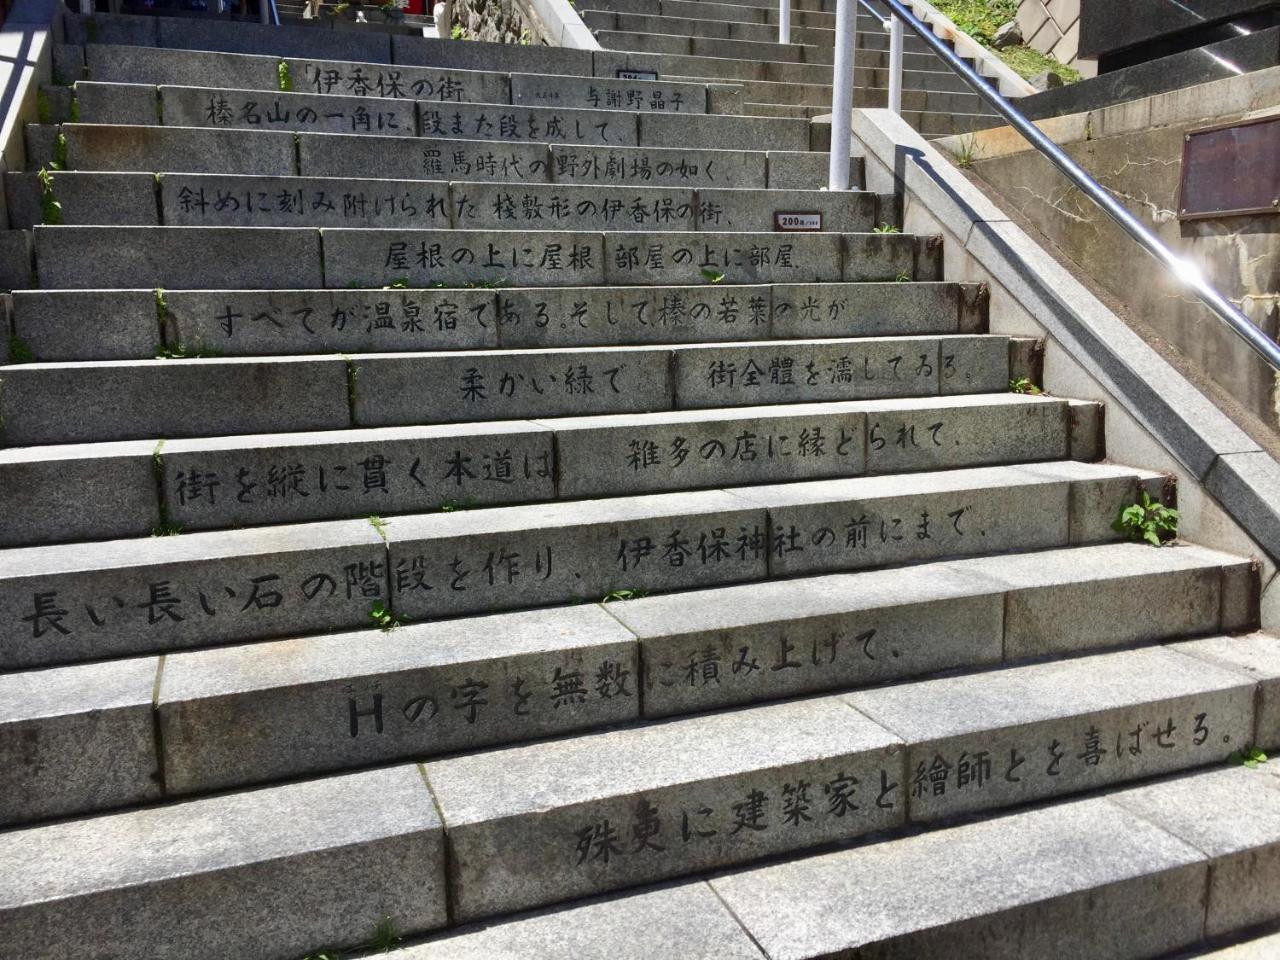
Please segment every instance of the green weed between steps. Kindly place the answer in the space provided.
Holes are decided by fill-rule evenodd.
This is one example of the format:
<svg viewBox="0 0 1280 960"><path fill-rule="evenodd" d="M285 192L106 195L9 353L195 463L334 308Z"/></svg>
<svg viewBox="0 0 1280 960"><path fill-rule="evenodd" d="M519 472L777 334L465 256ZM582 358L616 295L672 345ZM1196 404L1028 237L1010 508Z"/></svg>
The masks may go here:
<svg viewBox="0 0 1280 960"><path fill-rule="evenodd" d="M370 515L367 519L384 542L387 540L386 530L388 525L386 520L376 515Z"/></svg>
<svg viewBox="0 0 1280 960"><path fill-rule="evenodd" d="M14 364L35 362L35 356L27 343L19 336L15 334L10 336L8 341L9 349L9 358L8 362Z"/></svg>
<svg viewBox="0 0 1280 960"><path fill-rule="evenodd" d="M475 505L475 501L469 497L461 500L450 499L442 501L438 509L441 512L455 512L470 509Z"/></svg>
<svg viewBox="0 0 1280 960"><path fill-rule="evenodd" d="M290 69L288 61L280 60L277 67L279 89L285 92L293 91Z"/></svg>
<svg viewBox="0 0 1280 960"><path fill-rule="evenodd" d="M390 632L407 622L406 618L396 616L386 606L383 602L379 601L373 604L369 612L369 617L379 629L385 632Z"/></svg>
<svg viewBox="0 0 1280 960"><path fill-rule="evenodd" d="M1035 395L1039 395L1043 394L1043 390L1035 384L1030 378L1024 377L1020 377L1009 380L1009 391L1016 394Z"/></svg>
<svg viewBox="0 0 1280 960"><path fill-rule="evenodd" d="M364 946L356 949L388 953L403 941L403 937L399 932L392 918L388 916L383 918L375 927L370 941ZM306 955L302 960L341 960L339 953L331 950L325 950Z"/></svg>
<svg viewBox="0 0 1280 960"><path fill-rule="evenodd" d="M725 274L712 268L702 268L700 272L703 278L713 284L718 284L724 280Z"/></svg>
<svg viewBox="0 0 1280 960"><path fill-rule="evenodd" d="M647 592L642 590L628 589L619 589L610 592L602 598L602 602L606 603L626 601L635 599L639 599L647 596Z"/></svg>
<svg viewBox="0 0 1280 960"><path fill-rule="evenodd" d="M1179 514L1177 510L1165 506L1160 502L1152 500L1148 492L1143 490L1139 502L1122 509L1119 515L1112 525L1112 529L1136 542L1146 542L1158 547L1177 536Z"/></svg>
<svg viewBox="0 0 1280 960"><path fill-rule="evenodd" d="M55 171L65 170L67 167L67 143L65 135L59 131L54 142L53 159L49 162L48 167Z"/></svg>
<svg viewBox="0 0 1280 960"><path fill-rule="evenodd" d="M1230 754L1227 761L1233 765L1242 766L1249 769L1255 769L1261 764L1267 762L1268 756L1261 750L1252 746L1246 746Z"/></svg>
<svg viewBox="0 0 1280 960"><path fill-rule="evenodd" d="M883 221L880 225L873 227L871 232L878 234L896 234L902 232L899 228Z"/></svg>
<svg viewBox="0 0 1280 960"><path fill-rule="evenodd" d="M977 149L977 136L971 133L959 139L956 149L950 153L958 168L966 169L972 168L976 159Z"/></svg>
<svg viewBox="0 0 1280 960"><path fill-rule="evenodd" d="M1010 46L998 50L993 47L995 33L1003 24L1016 19L1020 0L934 0L935 7L961 30L989 49L1025 80L1047 71L1057 74L1067 84L1082 78L1077 70L1027 46Z"/></svg>
<svg viewBox="0 0 1280 960"><path fill-rule="evenodd" d="M903 270L895 277L895 281L901 283L912 282L912 276L909 271Z"/></svg>

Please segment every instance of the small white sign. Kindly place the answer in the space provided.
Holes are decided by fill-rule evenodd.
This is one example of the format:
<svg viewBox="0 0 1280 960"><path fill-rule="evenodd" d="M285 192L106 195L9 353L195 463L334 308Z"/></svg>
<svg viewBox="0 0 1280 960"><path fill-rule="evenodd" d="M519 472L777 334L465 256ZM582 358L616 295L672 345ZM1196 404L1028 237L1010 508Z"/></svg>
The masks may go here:
<svg viewBox="0 0 1280 960"><path fill-rule="evenodd" d="M650 71L621 68L616 69L616 78L621 79L652 81L656 81L660 78L656 71Z"/></svg>
<svg viewBox="0 0 1280 960"><path fill-rule="evenodd" d="M788 232L820 232L823 228L823 216L821 212L774 212L775 231Z"/></svg>

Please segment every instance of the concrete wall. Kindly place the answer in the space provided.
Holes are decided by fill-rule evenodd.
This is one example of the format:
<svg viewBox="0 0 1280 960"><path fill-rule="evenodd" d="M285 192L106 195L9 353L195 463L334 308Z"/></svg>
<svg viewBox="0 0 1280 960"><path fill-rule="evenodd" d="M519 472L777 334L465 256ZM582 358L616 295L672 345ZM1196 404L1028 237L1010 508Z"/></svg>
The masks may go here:
<svg viewBox="0 0 1280 960"><path fill-rule="evenodd" d="M1046 122L1045 129L1072 157L1172 248L1186 253L1224 295L1240 304L1259 326L1275 339L1280 325L1280 213L1182 222L1175 216L1185 132L1205 125L1280 111L1280 67L1164 95ZM1206 310L1183 293L1175 280L1042 158L1006 129L979 133L973 142L975 172L1098 283L1272 429L1280 431L1280 398L1274 373ZM955 137L943 149L959 149Z"/></svg>
<svg viewBox="0 0 1280 960"><path fill-rule="evenodd" d="M1020 0L1017 19L1025 44L1076 69L1086 78L1096 76L1097 60L1079 56L1079 47L1081 24L1081 0Z"/></svg>

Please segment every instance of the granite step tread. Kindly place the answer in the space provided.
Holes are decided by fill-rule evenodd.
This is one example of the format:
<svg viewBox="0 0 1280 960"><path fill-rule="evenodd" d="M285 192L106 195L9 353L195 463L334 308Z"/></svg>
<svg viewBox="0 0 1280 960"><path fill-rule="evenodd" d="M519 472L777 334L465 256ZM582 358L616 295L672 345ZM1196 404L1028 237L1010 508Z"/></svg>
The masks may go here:
<svg viewBox="0 0 1280 960"><path fill-rule="evenodd" d="M1059 461L1039 464L968 469L447 511L382 519L343 520L101 541L91 551L74 544L0 550L0 610L4 611L0 669L25 668L365 627L382 616L409 622L535 606L597 601L616 591L669 591L874 568L1001 552L1118 541L1110 522L1144 490L1159 493L1163 477L1112 465Z"/></svg>
<svg viewBox="0 0 1280 960"><path fill-rule="evenodd" d="M144 170L203 174L214 168L227 175L350 177L354 169L367 178L402 179L411 174L428 179L514 183L580 183L689 188L814 189L826 186L828 156L820 151L749 150L512 143L466 139L444 140L347 134L329 134L146 125L63 124L69 170L130 172ZM38 170L40 149L33 143L33 130L51 134L56 128L27 126L29 160ZM863 158L851 157L851 184L863 184Z"/></svg>
<svg viewBox="0 0 1280 960"><path fill-rule="evenodd" d="M715 285L634 287L556 288L239 291L164 290L161 302L154 290L16 291L13 295L13 331L37 362L150 359L162 354L240 356L482 349L800 340L809 338L976 334L987 330L987 290L982 284L939 282L891 283L756 285L722 289ZM164 313L163 338L156 313Z"/></svg>
<svg viewBox="0 0 1280 960"><path fill-rule="evenodd" d="M740 114L639 111L624 98L607 96L607 80L600 80L601 91L592 86L579 97L551 97L540 91L518 91L510 103L493 98L465 103L442 103L417 100L348 96L330 93L288 92L194 86L159 86L157 102L151 87L83 82L77 85L80 119L87 123L123 125L158 125L191 128L267 130L436 140L457 138L518 143L572 143L626 146L716 148L720 142L751 144L763 141L783 150L808 150L807 132L800 123L768 123ZM642 91L650 98L673 97L692 98L704 81L678 81ZM820 71L822 67L787 66Z"/></svg>
<svg viewBox="0 0 1280 960"><path fill-rule="evenodd" d="M202 424L206 436L15 447L0 451L5 510L0 546L22 546L146 534L159 530L196 530L469 507L722 486L940 469L1058 458L1097 459L1099 408L1091 404L1026 404L1007 394L967 394L949 387L943 396L738 407L693 407L662 413L602 414L507 421L497 409L492 420L477 419L480 411L466 409L459 424L342 427L309 432L253 433L242 419ZM360 407L365 419L408 423L442 416L436 404L419 405L416 375L389 363L358 368L357 377L391 391L392 399ZM271 397L290 398L286 383L268 369L246 365L242 372L250 384L281 385ZM201 382L188 371L175 370L185 397L198 401ZM143 400L166 396L163 381L134 383ZM454 369L467 383L478 383L484 365ZM205 370L214 396L231 381ZM585 383L593 368L570 367L576 381ZM1002 438L1000 431L1022 429L1025 438ZM258 395L246 387L241 390L252 404Z"/></svg>
<svg viewBox="0 0 1280 960"><path fill-rule="evenodd" d="M1007 576L1008 557L934 563L913 568L910 582L899 569L774 581L598 605L552 608L366 631L189 652L156 657L7 675L5 683L25 706L9 722L49 736L81 729L83 709L116 707L121 687L134 693L131 737L121 745L118 732L48 751L30 785L21 765L6 780L28 803L13 806L4 821L125 804L130 798L59 810L43 795L62 764L101 763L136 791L134 803L152 798L154 769L164 768L163 795L171 797L403 759L416 759L655 718L680 715L1026 660L1051 647L1062 656L1231 629L1253 617L1248 561L1188 546L1163 551L1118 543L1018 555L1035 572L1020 579ZM531 697L515 715L505 709L515 690L537 693L568 672L588 679L583 700ZM1186 652L1230 643L1235 667L1258 667L1263 639L1228 641L1220 637L1177 647ZM1046 625L1070 600L1088 597L1098 628L1070 622ZM1143 602L1184 591L1194 599L1150 622L1143 620ZM31 695L55 691L61 708L31 710ZM1280 736L1266 701L1258 721ZM120 763L136 750L150 762ZM160 730L153 740L151 706Z"/></svg>
<svg viewBox="0 0 1280 960"><path fill-rule="evenodd" d="M788 406L792 416L805 416L804 404L992 394L986 405L999 405L1010 380L1010 340L1004 336L968 335L644 345L270 357L230 357L29 363L0 367L0 413L12 446L346 429L350 427L419 426L482 421L743 407ZM116 404L96 413L83 409L70 423L64 405L86 403L102 391L114 395ZM233 384L242 393L218 405L218 393ZM1039 399L1012 400L1035 407Z"/></svg>
<svg viewBox="0 0 1280 960"><path fill-rule="evenodd" d="M507 954L561 960L646 960L679 943L681 955L698 960L814 960L856 950L869 957L915 958L933 956L988 960L994 956L1110 957L1125 960L1154 956L1263 960L1274 956L1275 933L1220 949L1184 949L1200 942L1231 901L1246 898L1269 923L1280 913L1273 890L1218 869L1250 859L1273 869L1280 832L1276 827L1280 801L1274 778L1237 768L1197 772L1089 798L1068 800L908 837L872 841L845 851L797 857L773 866L722 872L706 879L659 886L518 915L446 933L392 952L394 960L471 960ZM1221 805L1266 825L1217 849L1197 847L1178 808L1203 809ZM1010 952L991 952L1004 943Z"/></svg>
<svg viewBox="0 0 1280 960"><path fill-rule="evenodd" d="M136 922L141 896L152 898L144 915L155 923L179 912L178 932L206 926L186 904L237 877L235 904L223 895L212 901L253 924L258 945L236 953L248 957L278 955L280 939L300 953L302 933L339 943L359 942L358 913L371 908L363 896L332 910L332 892L346 885L316 882L356 863L379 862L383 882L368 887L407 934L444 926L852 840L914 824L931 825L942 794L985 812L1220 763L1233 745L1252 737L1258 680L1241 670L1222 668L1168 648L1148 648L992 671L979 679L1000 686L1006 698L965 699L972 676L918 681L863 694L827 696L650 724L16 831L0 836L11 869L1 890L11 956L27 956L36 936L45 955L66 956L64 943L95 923L95 942L140 957L135 938L123 945L121 915ZM1051 899L1061 886L994 883L985 858L969 853L964 837L974 836L981 850L997 824L1007 845L1012 818L1002 817L717 876L710 884L771 955L811 956L899 936L929 936L935 928L967 918L990 896L1004 906ZM1079 817L1063 816L1063 806L1013 814L1031 826L1025 853L1048 871L1061 860L1066 823L1105 843L1106 857L1087 846L1066 860L1077 883L1102 867L1120 875L1196 867L1175 896L1143 898L1148 905L1210 902L1210 925L1276 909L1274 888L1248 897L1248 910L1223 910L1204 897L1206 860L1228 867L1276 847L1278 817L1270 813L1280 782L1272 773L1228 768L1078 802ZM911 761L917 751L943 746L954 729L975 749L1017 740L1027 754L1012 766L980 749L969 755L968 774L930 779L917 791ZM911 900L887 911L886 875L918 884L913 855L948 878L950 893L923 915ZM921 730L890 731L877 718L875 697L920 705L940 696L966 708ZM1124 731L1133 723L1150 733L1140 756L1098 745L1098 724ZM1204 934L1203 913L1150 935L1170 948ZM1256 813L1248 831L1200 815L1204 802ZM268 907L293 918L282 904L328 909L325 921L260 920ZM1244 874L1225 870L1208 882L1240 899ZM867 909L823 910L826 898L848 899L857 889ZM217 943L244 943L223 911ZM287 812L304 796L313 814L299 818ZM787 921L779 925L775 908L785 892ZM273 883L271 897L244 897ZM1277 649L1273 638L1264 660L1274 666ZM374 853L380 849L395 857L393 869ZM408 895L387 898L390 881ZM1115 809L1123 822L1107 830Z"/></svg>
<svg viewBox="0 0 1280 960"><path fill-rule="evenodd" d="M462 286L615 286L724 282L727 286L765 282L900 281L941 279L941 239L904 233L783 233L702 231L698 233L592 231L514 231L271 227L85 226L40 226L33 228L36 271L42 288L83 289L102 283L117 287L224 289L230 276L241 289L282 289ZM112 268L105 278L100 264L108 262Z"/></svg>
<svg viewBox="0 0 1280 960"><path fill-rule="evenodd" d="M494 184L407 177L401 179L147 172L62 172L49 174L11 173L3 175L11 226L26 229L42 224L50 196L59 204L59 224L73 226L158 226L329 227L529 230L740 231L773 231L776 225L775 211L818 213L816 232L865 232L895 222L897 199L864 191L780 190L693 188L574 184Z"/></svg>
<svg viewBox="0 0 1280 960"><path fill-rule="evenodd" d="M1253 737L1255 679L1246 673L1219 669L1166 648L1147 648L886 687L871 691L756 707L431 761L424 768L448 835L452 917L463 922L839 841L966 812L989 811L1219 762ZM1146 749L1132 755L1132 729L1147 734ZM792 887L795 897L812 897L814 884ZM1273 642L1267 654L1273 666L1278 649ZM1113 754L1112 733L1124 740Z"/></svg>

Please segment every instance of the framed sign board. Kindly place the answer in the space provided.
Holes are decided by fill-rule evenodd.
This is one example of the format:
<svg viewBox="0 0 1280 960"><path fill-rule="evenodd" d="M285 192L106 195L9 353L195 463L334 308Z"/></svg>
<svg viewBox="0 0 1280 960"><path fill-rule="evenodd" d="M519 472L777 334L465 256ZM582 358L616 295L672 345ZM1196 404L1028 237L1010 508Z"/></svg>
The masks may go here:
<svg viewBox="0 0 1280 960"><path fill-rule="evenodd" d="M820 232L823 228L823 216L821 212L789 212L775 211L774 216L774 230L781 232Z"/></svg>
<svg viewBox="0 0 1280 960"><path fill-rule="evenodd" d="M1178 207L1178 220L1187 220L1274 212L1280 214L1280 115L1245 122L1204 128L1187 133L1184 137Z"/></svg>
<svg viewBox="0 0 1280 960"><path fill-rule="evenodd" d="M615 75L617 79L637 80L648 81L656 81L660 78L658 72L623 68L616 68Z"/></svg>

